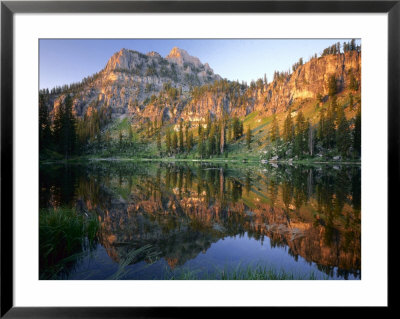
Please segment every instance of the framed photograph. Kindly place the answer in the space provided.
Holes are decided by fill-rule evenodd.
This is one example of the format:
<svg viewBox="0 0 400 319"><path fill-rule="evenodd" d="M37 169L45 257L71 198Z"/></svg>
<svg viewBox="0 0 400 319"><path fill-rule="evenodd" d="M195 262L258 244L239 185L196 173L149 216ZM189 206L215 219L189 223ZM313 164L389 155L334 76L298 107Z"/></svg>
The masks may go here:
<svg viewBox="0 0 400 319"><path fill-rule="evenodd" d="M400 3L396 1L73 1L1 1L1 316L12 317L167 317L188 316L193 309L221 311L225 307L382 307L389 310L388 236L389 214L399 175L399 33Z"/></svg>

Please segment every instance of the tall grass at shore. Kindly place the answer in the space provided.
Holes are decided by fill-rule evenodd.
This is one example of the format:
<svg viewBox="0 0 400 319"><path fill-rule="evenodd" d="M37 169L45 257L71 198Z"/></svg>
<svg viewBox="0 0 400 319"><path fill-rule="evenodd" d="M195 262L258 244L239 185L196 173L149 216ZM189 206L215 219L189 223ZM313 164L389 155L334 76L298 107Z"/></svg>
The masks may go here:
<svg viewBox="0 0 400 319"><path fill-rule="evenodd" d="M76 212L74 209L66 208L49 208L45 209L41 209L39 213L39 279L55 279L60 273L67 272L79 258L83 256L83 252L91 248L95 242L97 233L99 226L99 222L95 216L85 216Z"/></svg>
<svg viewBox="0 0 400 319"><path fill-rule="evenodd" d="M240 266L233 269L221 269L201 274L197 272L189 270L183 270L179 272L167 273L163 279L176 280L318 280L317 276L312 272L308 274L296 274L292 272L283 270L284 269L279 270L265 265L247 266ZM327 277L322 279L328 279Z"/></svg>

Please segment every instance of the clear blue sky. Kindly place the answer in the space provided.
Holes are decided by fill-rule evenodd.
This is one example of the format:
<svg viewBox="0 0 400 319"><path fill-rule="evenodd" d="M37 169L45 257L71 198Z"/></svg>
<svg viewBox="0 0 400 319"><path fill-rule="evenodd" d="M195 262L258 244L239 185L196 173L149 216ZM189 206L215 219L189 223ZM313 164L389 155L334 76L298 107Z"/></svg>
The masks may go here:
<svg viewBox="0 0 400 319"><path fill-rule="evenodd" d="M214 72L230 80L249 81L262 78L265 72L269 81L272 79L274 71L287 71L301 56L306 61L315 53L320 54L323 49L339 41L342 43L351 39L243 39L203 39L199 40L191 39L143 39L139 40L123 39L41 39L39 43L40 66L40 88L49 88L80 81L85 77L93 74L101 70L113 54L123 48L135 50L144 53L155 51L165 57L174 46L184 49L191 55L199 58L202 63L209 63Z"/></svg>

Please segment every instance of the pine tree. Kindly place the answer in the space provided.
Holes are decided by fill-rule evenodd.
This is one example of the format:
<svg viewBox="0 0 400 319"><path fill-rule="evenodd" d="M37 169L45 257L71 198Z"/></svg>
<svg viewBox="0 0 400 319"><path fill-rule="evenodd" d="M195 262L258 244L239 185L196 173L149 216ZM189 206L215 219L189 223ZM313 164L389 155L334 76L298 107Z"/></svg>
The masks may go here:
<svg viewBox="0 0 400 319"><path fill-rule="evenodd" d="M191 132L188 133L187 144L187 151L190 152L193 147L193 133Z"/></svg>
<svg viewBox="0 0 400 319"><path fill-rule="evenodd" d="M176 132L174 131L172 135L172 151L176 153L178 150L178 138Z"/></svg>
<svg viewBox="0 0 400 319"><path fill-rule="evenodd" d="M105 139L107 146L110 144L111 137L110 136L110 132L108 131L106 131Z"/></svg>
<svg viewBox="0 0 400 319"><path fill-rule="evenodd" d="M100 132L98 132L98 135L97 133L96 138L97 148L100 149L102 144L102 137Z"/></svg>
<svg viewBox="0 0 400 319"><path fill-rule="evenodd" d="M241 136L240 132L241 130L240 121L236 116L235 118L234 116L232 125L233 139L235 140L239 138Z"/></svg>
<svg viewBox="0 0 400 319"><path fill-rule="evenodd" d="M273 118L270 131L270 141L273 143L277 143L279 139L279 127L277 121L276 116L274 113Z"/></svg>
<svg viewBox="0 0 400 319"><path fill-rule="evenodd" d="M350 92L349 95L349 104L350 108L353 108L354 102L353 94Z"/></svg>
<svg viewBox="0 0 400 319"><path fill-rule="evenodd" d="M328 95L330 96L334 96L337 92L337 87L335 75L331 75L329 78L328 83Z"/></svg>
<svg viewBox="0 0 400 319"><path fill-rule="evenodd" d="M183 128L183 124L182 119L179 124L179 152L182 152L184 148L184 141Z"/></svg>
<svg viewBox="0 0 400 319"><path fill-rule="evenodd" d="M205 154L205 149L204 138L204 134L202 129L199 136L198 148L198 152L201 158L203 158Z"/></svg>
<svg viewBox="0 0 400 319"><path fill-rule="evenodd" d="M350 76L349 85L349 89L355 91L359 90L358 89L358 83L353 73L351 73Z"/></svg>
<svg viewBox="0 0 400 319"><path fill-rule="evenodd" d="M161 135L159 130L157 133L157 148L160 152L161 150L161 145L162 147L161 142Z"/></svg>
<svg viewBox="0 0 400 319"><path fill-rule="evenodd" d="M207 142L207 155L210 156L214 154L216 154L216 139L214 135L210 135Z"/></svg>
<svg viewBox="0 0 400 319"><path fill-rule="evenodd" d="M226 141L225 143L226 139L225 137L226 133L225 120L222 120L220 124L220 139L219 143L220 147L220 153L223 154L224 152Z"/></svg>
<svg viewBox="0 0 400 319"><path fill-rule="evenodd" d="M50 123L49 114L44 94L40 94L39 97L39 146L41 150L50 147L51 141L51 134Z"/></svg>
<svg viewBox="0 0 400 319"><path fill-rule="evenodd" d="M129 129L128 134L129 142L131 145L133 138L133 134L132 127L133 126L129 125Z"/></svg>
<svg viewBox="0 0 400 319"><path fill-rule="evenodd" d="M122 148L123 138L122 132L123 131L119 130L119 147Z"/></svg>
<svg viewBox="0 0 400 319"><path fill-rule="evenodd" d="M212 122L211 120L211 116L210 112L208 112L207 119L207 123L206 123L207 125L205 135L208 139L209 135L209 134Z"/></svg>
<svg viewBox="0 0 400 319"><path fill-rule="evenodd" d="M307 121L307 125L308 139L308 147L309 153L312 157L314 154L314 148L315 132L314 128L311 122L309 121Z"/></svg>
<svg viewBox="0 0 400 319"><path fill-rule="evenodd" d="M357 156L360 157L361 157L361 110L359 107L355 118L355 125L353 133L353 146L355 151L357 152Z"/></svg>
<svg viewBox="0 0 400 319"><path fill-rule="evenodd" d="M167 129L166 134L166 148L168 153L172 152L171 151L171 133L170 129Z"/></svg>
<svg viewBox="0 0 400 319"><path fill-rule="evenodd" d="M55 143L57 146L57 150L67 158L71 155L75 153L76 149L77 136L76 133L76 121L74 116L72 112L72 99L68 94L65 98L64 103L60 105L55 117L53 130L55 139Z"/></svg>
<svg viewBox="0 0 400 319"><path fill-rule="evenodd" d="M247 126L246 139L248 149L250 149L250 146L252 138L250 125Z"/></svg>
<svg viewBox="0 0 400 319"><path fill-rule="evenodd" d="M202 132L202 128L203 130L202 125L200 121L198 124L198 136L200 136Z"/></svg>
<svg viewBox="0 0 400 319"><path fill-rule="evenodd" d="M320 117L319 121L317 137L319 141L323 142L325 139L325 131L326 133L325 124L325 111L326 110L322 109L320 111Z"/></svg>
<svg viewBox="0 0 400 319"><path fill-rule="evenodd" d="M325 147L330 148L328 147L333 147L335 143L335 135L336 111L337 107L336 100L334 97L329 107L328 108L327 114L325 119L324 132L324 143Z"/></svg>
<svg viewBox="0 0 400 319"><path fill-rule="evenodd" d="M292 142L294 137L294 127L292 119L291 114L289 111L285 120L284 125L283 138L285 142Z"/></svg>
<svg viewBox="0 0 400 319"><path fill-rule="evenodd" d="M191 151L189 149L189 125L185 125L185 142L186 150L187 152Z"/></svg>
<svg viewBox="0 0 400 319"><path fill-rule="evenodd" d="M336 134L336 143L338 150L343 157L346 157L348 153L351 143L349 125L347 120L345 116L343 108L340 108L339 112L338 113L338 122Z"/></svg>
<svg viewBox="0 0 400 319"><path fill-rule="evenodd" d="M299 111L299 112L296 119L295 140L295 154L301 157L306 150L307 148L307 130L306 121L302 112L303 111Z"/></svg>

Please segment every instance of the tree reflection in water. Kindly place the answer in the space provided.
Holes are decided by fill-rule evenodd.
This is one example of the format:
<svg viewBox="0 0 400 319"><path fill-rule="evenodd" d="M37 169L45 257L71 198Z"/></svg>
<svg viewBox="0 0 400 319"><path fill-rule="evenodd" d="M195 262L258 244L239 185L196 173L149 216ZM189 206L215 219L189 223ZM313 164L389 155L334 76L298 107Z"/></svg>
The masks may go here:
<svg viewBox="0 0 400 319"><path fill-rule="evenodd" d="M336 268L337 274L345 279L351 274L359 278L361 271L361 167L333 168L329 166L314 167L281 165L276 168L269 166L244 167L231 165L199 164L191 163L183 164L112 162L99 162L86 166L40 167L40 207L67 205L82 211L95 211L101 223L98 239L114 262L125 260L130 251L150 244L157 253L157 258L164 259L171 268L183 265L201 253L207 251L213 243L230 236L248 236L262 243L267 236L272 247L284 247L296 261L300 256L310 263L315 263L318 269L331 276ZM134 261L155 262L143 256Z"/></svg>

